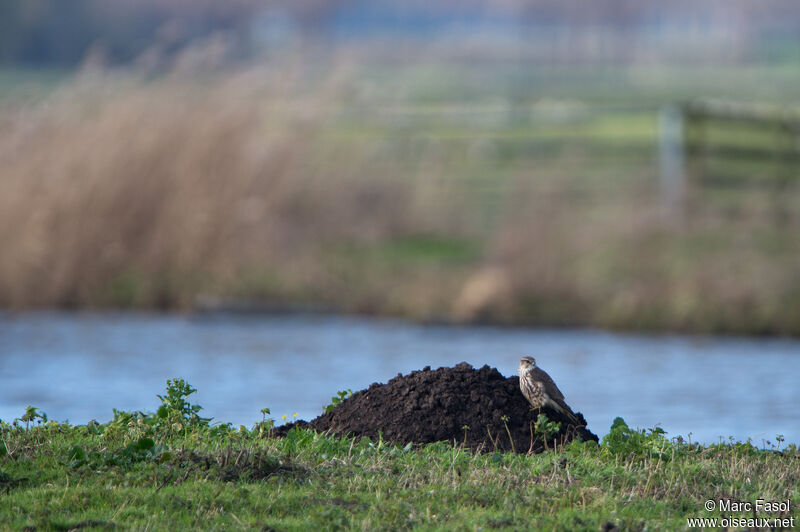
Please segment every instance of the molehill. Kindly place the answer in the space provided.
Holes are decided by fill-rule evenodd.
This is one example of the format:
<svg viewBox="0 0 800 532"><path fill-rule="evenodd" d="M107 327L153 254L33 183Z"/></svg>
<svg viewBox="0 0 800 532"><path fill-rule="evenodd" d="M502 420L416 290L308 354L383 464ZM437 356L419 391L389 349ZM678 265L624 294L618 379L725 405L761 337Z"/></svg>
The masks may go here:
<svg viewBox="0 0 800 532"><path fill-rule="evenodd" d="M399 374L384 385L376 383L344 400L328 412L309 422L301 421L280 427L273 432L278 435L284 435L295 425L333 434L366 437L377 441L380 432L385 441L408 443L427 443L446 441L478 451L494 451L539 452L545 449L545 443L534 429L538 413L533 411L520 391L518 377L505 378L497 369L485 365L477 370L463 361L454 367L431 370L429 366L405 376ZM542 412L552 421L562 423L559 432L546 443L551 448L554 442L565 443L578 436L584 441L598 440L597 436L585 428L586 422L581 413L575 414L583 426L572 424L569 419L555 411L545 408Z"/></svg>

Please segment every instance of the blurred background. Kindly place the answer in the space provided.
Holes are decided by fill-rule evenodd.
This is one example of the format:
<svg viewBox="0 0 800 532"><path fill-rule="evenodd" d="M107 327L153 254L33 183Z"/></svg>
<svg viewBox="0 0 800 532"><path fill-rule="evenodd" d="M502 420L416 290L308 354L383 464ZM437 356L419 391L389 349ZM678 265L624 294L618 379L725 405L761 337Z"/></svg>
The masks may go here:
<svg viewBox="0 0 800 532"><path fill-rule="evenodd" d="M30 403L75 422L109 418L111 408L146 408L168 377L192 376L211 414L236 423L256 421L263 405L314 417L338 389L356 389L429 364L487 363L513 375L519 355L533 354L601 434L617 414L634 424L700 434L773 439L778 428L798 442L796 402L800 327L800 9L792 0L722 0L690 1L577 0L0 0L0 308L0 419L13 419ZM297 398L304 385L307 363L320 369L309 397ZM615 382L615 397L591 381ZM365 318L400 318L437 327ZM441 345L424 340L431 334L449 339ZM638 333L598 333L586 328ZM757 403L744 401L756 389Z"/></svg>

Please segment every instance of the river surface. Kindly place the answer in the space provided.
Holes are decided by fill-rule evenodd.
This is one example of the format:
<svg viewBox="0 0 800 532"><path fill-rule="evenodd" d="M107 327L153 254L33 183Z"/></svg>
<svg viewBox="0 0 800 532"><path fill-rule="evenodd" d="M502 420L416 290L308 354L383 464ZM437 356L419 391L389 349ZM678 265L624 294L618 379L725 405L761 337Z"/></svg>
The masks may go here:
<svg viewBox="0 0 800 532"><path fill-rule="evenodd" d="M0 419L10 421L22 415L27 405L37 406L55 420L84 424L92 419L104 422L112 418L112 409L155 411L167 378L182 377L199 390L190 398L217 421L249 426L261 419L260 408L269 407L280 425L283 416L313 419L340 389L357 390L424 367L452 366L464 360L476 367L488 364L507 376L515 374L520 355L531 355L553 377L573 409L584 413L591 429L601 436L607 433L614 417L621 416L634 428L662 427L671 436L681 435L704 443L752 438L759 446L781 434L789 442L800 443L800 340L631 335L590 330L555 330L476 327L422 326L397 321L333 316L281 316L49 313L0 314Z"/></svg>

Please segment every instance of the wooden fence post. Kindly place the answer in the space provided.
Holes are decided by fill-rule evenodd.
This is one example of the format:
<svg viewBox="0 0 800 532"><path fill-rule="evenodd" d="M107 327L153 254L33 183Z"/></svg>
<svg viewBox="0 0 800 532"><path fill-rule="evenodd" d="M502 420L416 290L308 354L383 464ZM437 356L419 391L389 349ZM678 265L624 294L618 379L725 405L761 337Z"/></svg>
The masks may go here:
<svg viewBox="0 0 800 532"><path fill-rule="evenodd" d="M666 219L680 221L683 217L686 171L685 167L686 161L684 135L685 137L683 112L680 106L672 104L662 107L659 113L659 141L660 191L662 214Z"/></svg>

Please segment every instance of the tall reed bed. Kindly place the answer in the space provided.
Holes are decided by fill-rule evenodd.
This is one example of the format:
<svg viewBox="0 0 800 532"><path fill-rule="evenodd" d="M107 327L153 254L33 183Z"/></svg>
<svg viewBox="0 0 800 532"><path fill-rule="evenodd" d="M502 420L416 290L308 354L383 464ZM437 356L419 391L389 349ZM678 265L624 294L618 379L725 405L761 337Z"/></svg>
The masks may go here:
<svg viewBox="0 0 800 532"><path fill-rule="evenodd" d="M343 242L367 242L430 231L428 214L416 212L415 179L393 174L362 150L343 152L320 137L337 106L337 75L335 71L313 90L306 89L302 75L288 67L280 73L256 71L199 79L173 77L146 83L128 78L88 76L63 89L36 107L4 109L0 135L0 249L0 304L12 307L110 305L186 306L197 293L233 290L243 276L276 276L275 296L283 283L307 284L330 273L314 259L321 248Z"/></svg>

